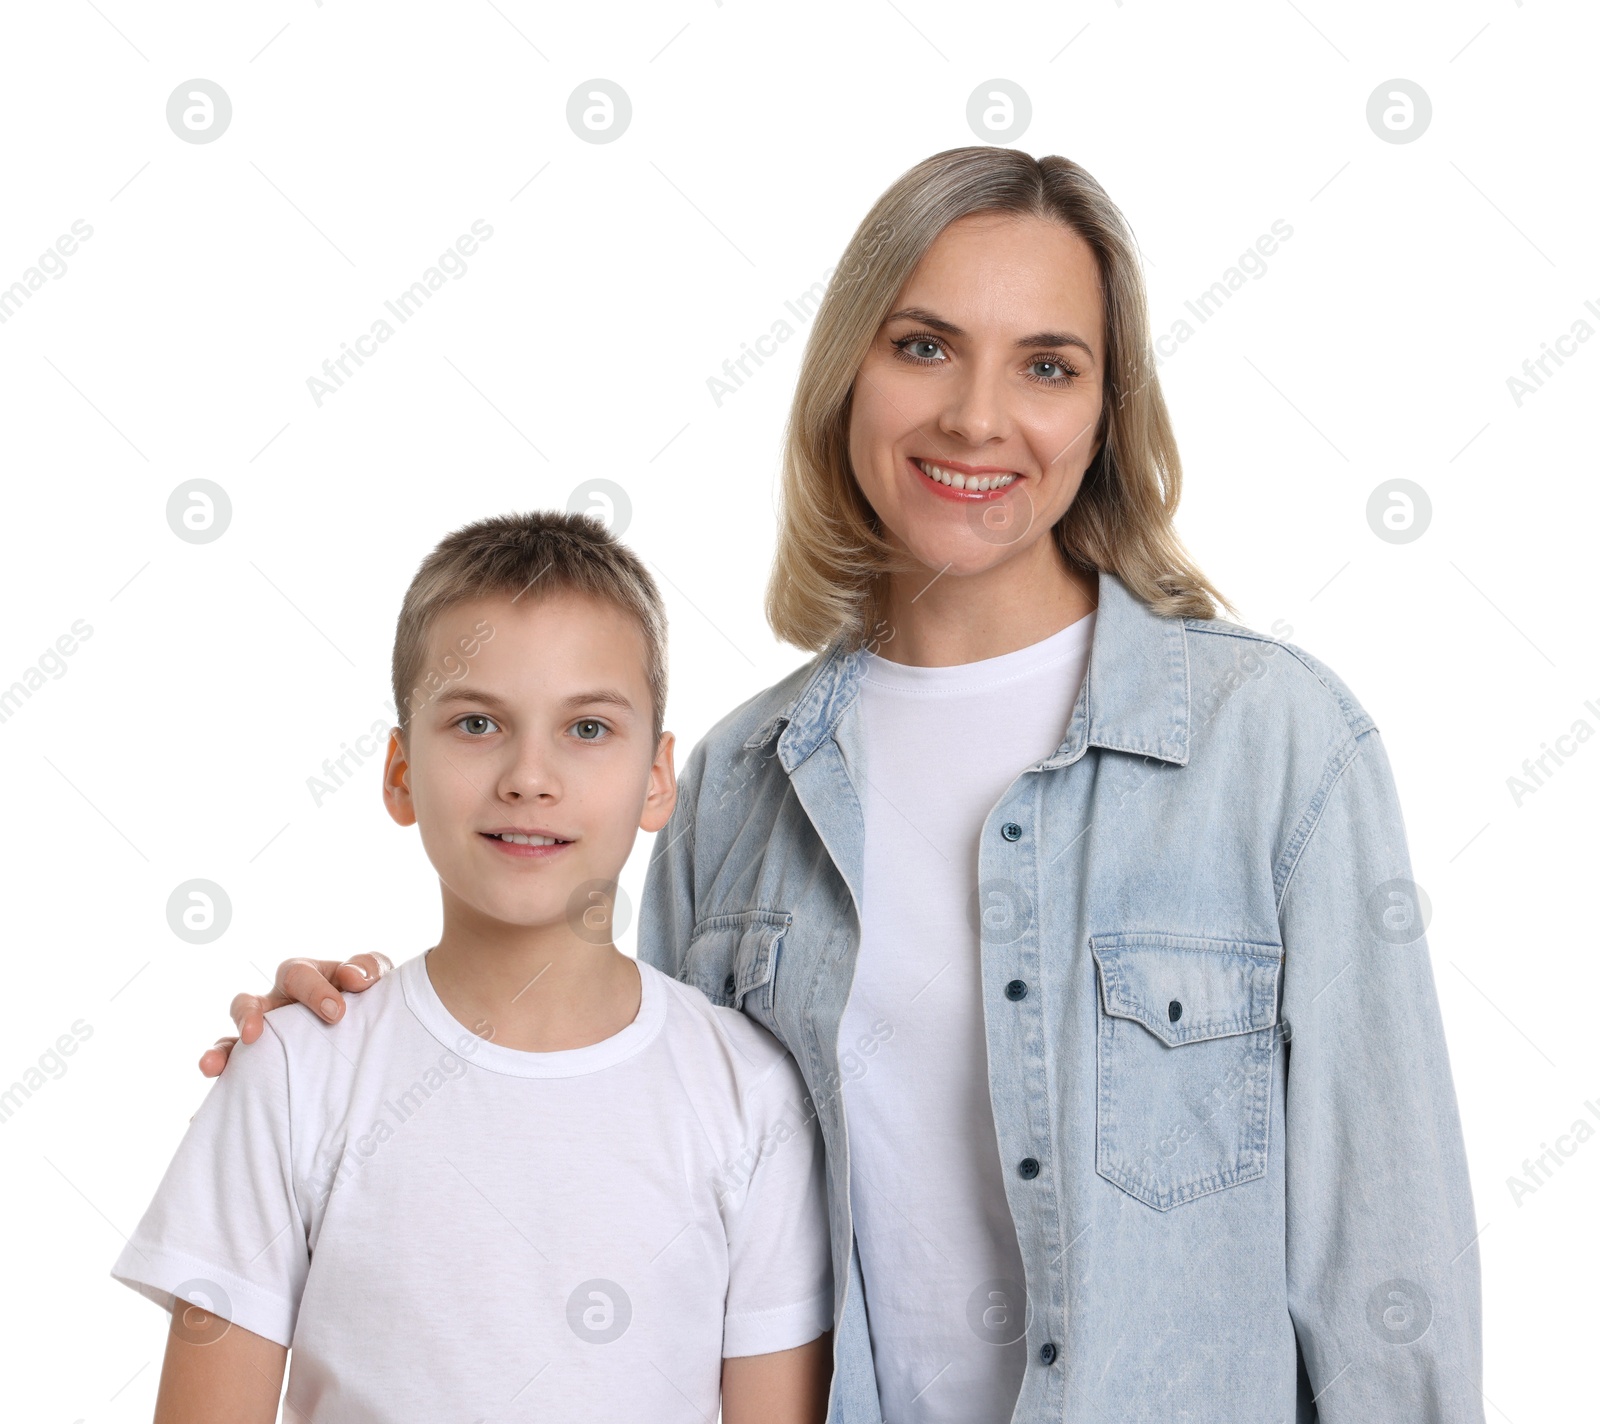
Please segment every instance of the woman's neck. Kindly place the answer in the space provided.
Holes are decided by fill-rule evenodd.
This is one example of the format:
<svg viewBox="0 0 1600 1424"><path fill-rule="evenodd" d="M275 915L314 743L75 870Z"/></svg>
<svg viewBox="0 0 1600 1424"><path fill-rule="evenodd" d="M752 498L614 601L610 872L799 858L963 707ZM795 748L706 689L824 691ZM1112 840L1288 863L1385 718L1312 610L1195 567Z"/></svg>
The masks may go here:
<svg viewBox="0 0 1600 1424"><path fill-rule="evenodd" d="M990 569L967 576L927 569L888 577L878 631L868 645L886 660L914 666L951 666L997 657L1043 640L1096 609L1098 591L1096 577L1068 569L1053 539L1045 536L1014 557Z"/></svg>

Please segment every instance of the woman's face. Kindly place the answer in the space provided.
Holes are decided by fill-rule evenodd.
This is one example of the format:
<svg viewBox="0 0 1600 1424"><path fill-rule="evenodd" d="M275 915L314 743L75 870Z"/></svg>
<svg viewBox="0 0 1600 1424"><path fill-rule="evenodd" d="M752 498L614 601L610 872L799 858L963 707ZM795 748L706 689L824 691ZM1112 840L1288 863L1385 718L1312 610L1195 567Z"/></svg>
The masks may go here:
<svg viewBox="0 0 1600 1424"><path fill-rule="evenodd" d="M1094 454L1103 394L1104 316L1096 261L1087 241L1059 222L982 212L957 220L938 236L898 295L854 379L848 450L861 489L882 522L886 538L928 568L958 576L986 572L1038 544L1072 503Z"/></svg>

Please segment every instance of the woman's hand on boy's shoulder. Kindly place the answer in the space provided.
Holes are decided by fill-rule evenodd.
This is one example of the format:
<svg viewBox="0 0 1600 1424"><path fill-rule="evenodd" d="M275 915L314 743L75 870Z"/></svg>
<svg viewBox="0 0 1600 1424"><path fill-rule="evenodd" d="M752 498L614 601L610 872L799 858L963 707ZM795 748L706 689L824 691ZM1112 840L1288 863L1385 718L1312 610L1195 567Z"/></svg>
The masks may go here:
<svg viewBox="0 0 1600 1424"><path fill-rule="evenodd" d="M200 1071L207 1077L220 1077L235 1042L254 1043L264 1029L264 1016L268 1011L297 1001L308 1006L326 1022L337 1022L345 1012L341 993L362 992L395 967L387 957L376 952L359 954L343 961L322 961L301 957L284 960L278 967L273 989L268 995L238 994L229 1009L240 1034L219 1039L199 1060Z"/></svg>

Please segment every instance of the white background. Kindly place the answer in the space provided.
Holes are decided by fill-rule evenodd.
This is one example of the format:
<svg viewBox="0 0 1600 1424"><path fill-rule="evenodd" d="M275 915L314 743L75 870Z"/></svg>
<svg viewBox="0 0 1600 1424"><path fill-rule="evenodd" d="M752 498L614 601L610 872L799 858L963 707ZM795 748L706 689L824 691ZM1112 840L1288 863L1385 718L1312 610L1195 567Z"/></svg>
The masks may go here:
<svg viewBox="0 0 1600 1424"><path fill-rule="evenodd" d="M24 1075L77 1020L92 1032L0 1126L7 1232L5 1413L39 1423L149 1418L166 1320L106 1274L207 1086L194 1066L238 990L263 990L281 957L381 948L398 961L434 942L438 894L417 841L382 814L375 761L318 807L306 780L390 709L387 670L393 616L415 564L447 529L492 512L565 504L586 478L615 480L633 508L625 537L658 571L673 619L671 726L686 751L723 712L803 660L766 630L759 603L772 546L774 473L800 337L717 405L706 382L824 275L881 189L925 155L972 142L967 97L996 76L1026 89L1034 115L1015 146L1076 158L1110 190L1140 239L1158 334L1280 218L1293 238L1160 369L1186 461L1181 531L1202 566L1256 628L1277 621L1344 677L1383 730L1405 809L1469 1148L1483 1262L1488 1419L1544 1422L1591 1409L1600 1141L1587 1142L1519 1204L1507 1181L1581 1117L1600 1129L1593 882L1599 737L1516 804L1506 780L1580 718L1600 731L1600 678L1592 602L1597 341L1584 345L1519 405L1506 381L1600 301L1594 174L1595 9L1576 3L1059 3L985 7L918 0L771 6L751 0L561 7L528 3L168 5L86 2L7 7L0 288L18 280L80 218L94 234L0 326L5 502L0 688L11 685L79 618L94 632L0 727L9 973L0 1004L0 1086ZM494 234L434 299L318 408L306 383L480 217ZM595 76L623 86L634 117L614 143L582 143L566 123L567 96ZM1368 495L1397 475L1428 491L1433 521L1419 540L1391 545L1367 526ZM233 919L215 943L190 945L167 927L168 894L193 877L225 887ZM214 143L181 143L165 121L169 94L199 76L228 92L234 117ZM1368 95L1397 76L1427 91L1434 117L1416 142L1383 143L1366 122ZM233 519L214 543L185 543L167 525L168 495L198 477L227 490ZM649 845L642 836L624 884L636 903Z"/></svg>

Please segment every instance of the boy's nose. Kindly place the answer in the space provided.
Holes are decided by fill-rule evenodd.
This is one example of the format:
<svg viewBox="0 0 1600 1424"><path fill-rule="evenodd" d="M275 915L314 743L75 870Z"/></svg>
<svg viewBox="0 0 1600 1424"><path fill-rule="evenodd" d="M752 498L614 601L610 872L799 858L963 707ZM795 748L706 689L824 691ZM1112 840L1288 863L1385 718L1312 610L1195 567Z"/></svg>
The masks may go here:
<svg viewBox="0 0 1600 1424"><path fill-rule="evenodd" d="M546 758L529 752L517 754L501 774L499 789L500 794L507 799L553 798L559 794L559 783Z"/></svg>

